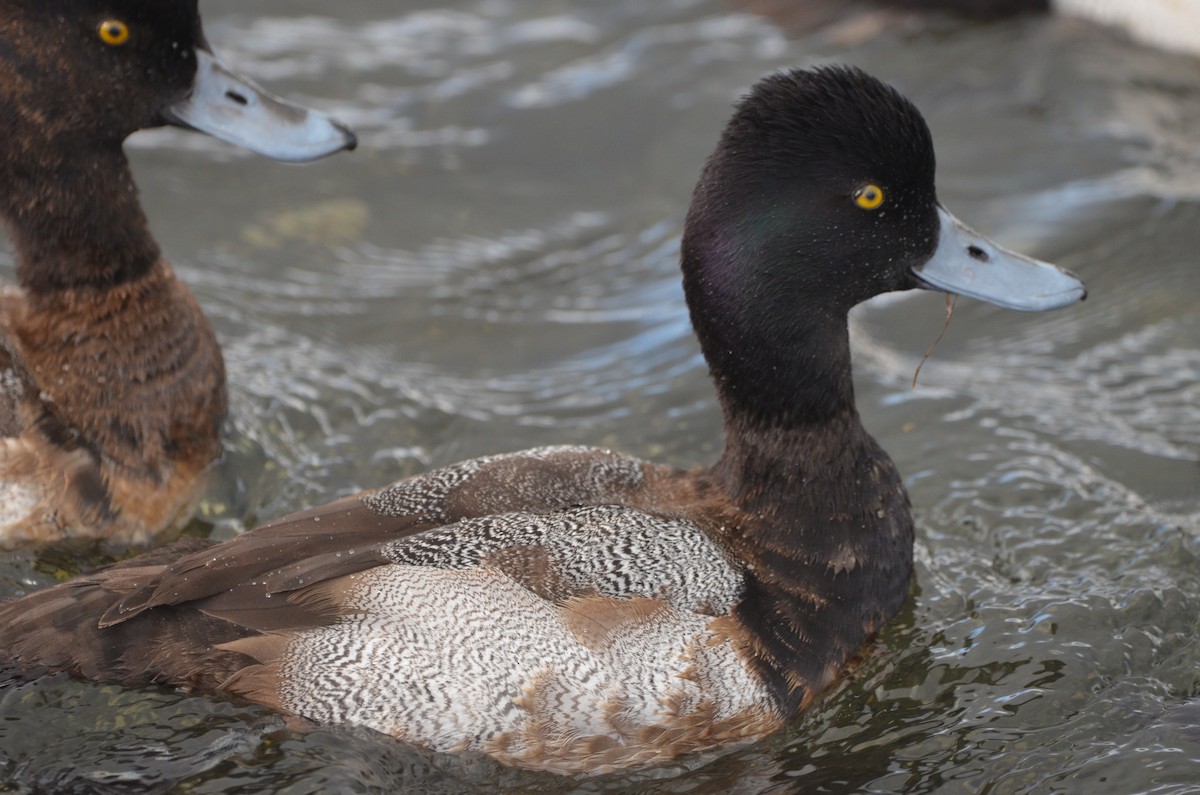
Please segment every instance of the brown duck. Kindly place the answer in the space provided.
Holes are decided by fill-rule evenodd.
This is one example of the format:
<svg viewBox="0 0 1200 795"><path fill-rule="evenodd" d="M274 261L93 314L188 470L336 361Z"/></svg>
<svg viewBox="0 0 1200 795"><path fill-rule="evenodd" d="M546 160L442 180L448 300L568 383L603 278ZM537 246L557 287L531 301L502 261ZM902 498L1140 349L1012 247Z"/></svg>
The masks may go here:
<svg viewBox="0 0 1200 795"><path fill-rule="evenodd" d="M281 160L310 160L355 145L353 133L332 119L279 101L219 65L205 42L195 0L0 0L0 214L16 251L18 287L0 287L0 547L42 543L66 537L102 537L121 543L140 543L188 519L204 484L203 475L220 453L220 429L226 410L225 373L214 333L189 290L175 276L148 230L121 142L135 130L169 123L201 130Z"/></svg>
<svg viewBox="0 0 1200 795"><path fill-rule="evenodd" d="M861 424L853 396L846 312L879 293L920 287L954 291L1018 309L1047 310L1082 299L1084 287L1066 271L1004 251L959 223L936 200L931 136L919 112L895 91L857 69L832 67L767 76L740 104L700 177L686 223L681 262L688 305L724 411L726 449L712 466L686 471L591 447L552 447L466 461L287 517L221 544L176 546L8 604L0 612L0 649L7 658L105 681L166 684L232 693L310 721L362 725L438 751L479 750L510 764L576 774L656 762L773 732L804 710L905 600L912 569L913 522L899 473Z"/></svg>

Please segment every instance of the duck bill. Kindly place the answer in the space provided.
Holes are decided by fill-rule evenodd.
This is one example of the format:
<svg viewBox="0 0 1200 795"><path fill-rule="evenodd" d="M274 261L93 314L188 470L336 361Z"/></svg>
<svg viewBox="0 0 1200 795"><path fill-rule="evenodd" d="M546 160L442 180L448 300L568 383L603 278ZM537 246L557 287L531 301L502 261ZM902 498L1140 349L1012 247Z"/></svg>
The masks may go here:
<svg viewBox="0 0 1200 795"><path fill-rule="evenodd" d="M197 48L197 74L189 97L163 110L163 117L168 123L205 133L274 159L291 162L311 161L346 149L351 151L357 144L356 136L347 126L329 116L284 101L228 69L206 50Z"/></svg>
<svg viewBox="0 0 1200 795"><path fill-rule="evenodd" d="M939 207L940 233L936 250L927 262L912 268L920 287L953 293L978 299L1006 308L1023 311L1046 311L1069 305L1086 298L1086 290L1081 281L1068 271L1057 266L1006 250L964 224L943 208Z"/></svg>

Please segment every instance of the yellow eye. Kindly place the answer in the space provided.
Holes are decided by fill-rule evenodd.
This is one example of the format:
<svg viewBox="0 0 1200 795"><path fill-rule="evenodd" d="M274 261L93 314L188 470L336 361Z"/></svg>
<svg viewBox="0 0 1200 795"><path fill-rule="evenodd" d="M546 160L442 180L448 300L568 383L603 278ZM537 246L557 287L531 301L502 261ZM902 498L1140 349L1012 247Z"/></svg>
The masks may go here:
<svg viewBox="0 0 1200 795"><path fill-rule="evenodd" d="M124 22L114 19L109 19L101 23L98 29L98 33L102 41L111 46L119 46L124 44L130 39L130 31L128 27Z"/></svg>
<svg viewBox="0 0 1200 795"><path fill-rule="evenodd" d="M866 210L875 210L884 203L885 195L883 189L874 184L869 184L857 190L854 194L854 200L857 206Z"/></svg>

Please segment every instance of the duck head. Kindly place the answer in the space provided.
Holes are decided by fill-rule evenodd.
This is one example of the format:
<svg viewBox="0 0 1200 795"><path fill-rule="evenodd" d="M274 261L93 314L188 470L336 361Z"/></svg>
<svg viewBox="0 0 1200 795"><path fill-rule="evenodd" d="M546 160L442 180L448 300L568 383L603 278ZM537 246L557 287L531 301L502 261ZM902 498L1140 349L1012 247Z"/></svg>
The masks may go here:
<svg viewBox="0 0 1200 795"><path fill-rule="evenodd" d="M846 318L850 307L881 293L918 288L949 291L1018 310L1048 310L1081 300L1086 292L1078 279L1058 267L1007 251L972 230L939 205L935 188L935 157L930 131L917 109L895 90L856 68L829 67L780 73L761 80L740 103L701 175L686 222L683 244L684 285L693 321L727 409L734 405L762 414L820 419L840 407L853 405Z"/></svg>
<svg viewBox="0 0 1200 795"><path fill-rule="evenodd" d="M13 106L9 112L21 118L22 126L43 138L37 145L44 146L52 139L63 145L117 144L137 129L173 124L204 132L273 158L290 161L312 160L356 145L355 135L344 125L327 116L282 101L220 65L206 41L195 0L0 0L0 103Z"/></svg>

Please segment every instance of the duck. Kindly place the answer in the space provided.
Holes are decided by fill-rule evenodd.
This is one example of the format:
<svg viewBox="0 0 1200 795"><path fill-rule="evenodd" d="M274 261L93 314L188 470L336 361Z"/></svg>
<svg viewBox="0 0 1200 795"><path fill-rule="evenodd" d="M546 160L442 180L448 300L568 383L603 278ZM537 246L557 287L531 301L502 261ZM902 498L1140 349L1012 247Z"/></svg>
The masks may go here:
<svg viewBox="0 0 1200 795"><path fill-rule="evenodd" d="M129 685L157 684L232 695L276 710L302 725L356 725L438 752L477 752L511 766L584 776L657 763L761 738L787 725L815 702L907 600L913 569L914 520L898 468L864 428L854 401L848 323L850 307L881 293L922 288L967 295L1020 311L1050 310L1082 300L1086 288L1070 271L1005 250L962 223L937 201L932 137L919 111L896 90L855 67L832 65L769 74L740 101L699 178L683 228L681 266L686 303L723 412L725 448L711 465L683 469L604 449L565 445L481 457L439 468L277 519L220 544L189 539L0 606L0 657L13 665Z"/></svg>
<svg viewBox="0 0 1200 795"><path fill-rule="evenodd" d="M815 0L802 4L779 0L729 0L733 6L771 19L792 33L805 35L824 28L837 43L848 45L860 44L897 25L920 28L925 12L948 14L967 19L992 20L1031 14L1049 14L1083 20L1117 29L1139 44L1195 56L1200 54L1200 3L1177 0L872 0L850 4L839 0Z"/></svg>
<svg viewBox="0 0 1200 795"><path fill-rule="evenodd" d="M222 65L205 39L196 0L65 0L51 4L35 0L0 0L0 214L15 254L17 284L0 287L0 548L34 547L76 539L127 546L144 544L187 521L204 491L206 475L222 452L221 430L227 407L224 364L214 331L189 289L178 279L150 233L123 147L124 139L141 129L170 124L206 133L282 161L308 161L356 146L355 134L338 120L279 99Z"/></svg>

